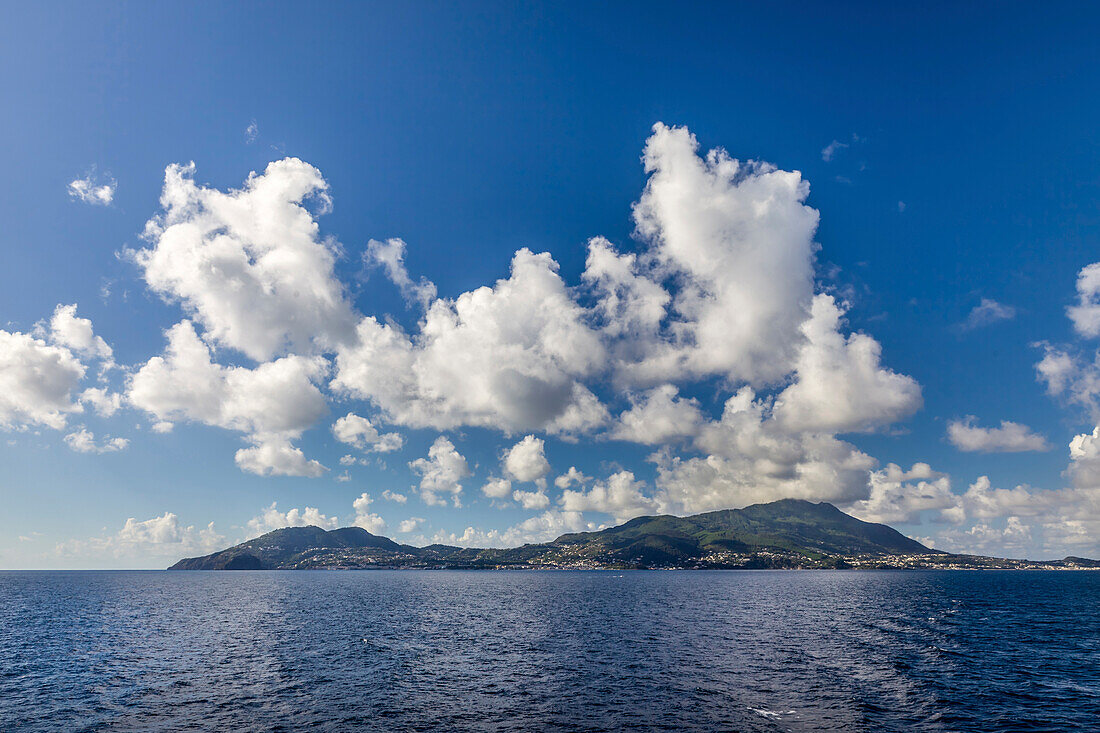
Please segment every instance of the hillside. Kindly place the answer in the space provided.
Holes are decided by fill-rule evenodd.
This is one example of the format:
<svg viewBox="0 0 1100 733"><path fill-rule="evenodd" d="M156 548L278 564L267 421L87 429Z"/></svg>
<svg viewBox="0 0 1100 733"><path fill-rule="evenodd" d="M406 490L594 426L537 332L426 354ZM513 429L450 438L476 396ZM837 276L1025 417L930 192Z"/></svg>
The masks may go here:
<svg viewBox="0 0 1100 733"><path fill-rule="evenodd" d="M350 527L327 531L315 526L279 529L219 552L202 557L179 560L170 570L272 569L303 563L319 555L346 553L365 556L375 554L382 556L400 554L406 551L418 552L417 548L401 545L385 537L374 535L359 527Z"/></svg>
<svg viewBox="0 0 1100 733"><path fill-rule="evenodd" d="M560 546L578 546L596 549L624 560L638 559L645 563L664 563L705 556L750 554L764 552L802 556L816 560L835 556L932 554L931 550L885 525L864 522L841 511L830 504L787 499L737 510L723 510L686 517L662 516L636 518L622 525L597 532L564 535L554 542Z"/></svg>
<svg viewBox="0 0 1100 733"><path fill-rule="evenodd" d="M857 557L921 556L938 554L886 525L863 522L826 503L817 504L800 500L783 500L734 510L722 510L688 517L662 516L639 517L624 524L599 531L564 535L552 542L505 549L478 549L436 545L419 548L401 544L354 527L327 531L317 527L283 528L209 556L181 560L170 569L263 569L341 567L775 567L840 567Z"/></svg>

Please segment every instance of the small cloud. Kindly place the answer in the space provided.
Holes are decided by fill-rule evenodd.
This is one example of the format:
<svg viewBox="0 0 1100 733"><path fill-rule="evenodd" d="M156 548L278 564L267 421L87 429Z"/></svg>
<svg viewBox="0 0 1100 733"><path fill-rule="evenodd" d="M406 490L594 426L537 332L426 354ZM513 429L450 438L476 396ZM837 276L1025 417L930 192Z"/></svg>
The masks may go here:
<svg viewBox="0 0 1100 733"><path fill-rule="evenodd" d="M850 144L843 143L835 139L822 150L821 153L822 160L826 162L832 161L836 155L841 149L848 148Z"/></svg>
<svg viewBox="0 0 1100 733"><path fill-rule="evenodd" d="M907 207L906 202L899 200L897 204L897 208L899 213L904 213Z"/></svg>
<svg viewBox="0 0 1100 733"><path fill-rule="evenodd" d="M112 178L107 178L101 182L93 167L84 178L75 179L69 183L67 189L71 198L92 205L107 206L111 204L117 187L117 182Z"/></svg>
<svg viewBox="0 0 1100 733"><path fill-rule="evenodd" d="M419 517L410 517L409 519L403 520L399 523L399 531L404 534L410 533L418 530L426 519Z"/></svg>
<svg viewBox="0 0 1100 733"><path fill-rule="evenodd" d="M978 306L972 309L963 323L959 325L959 329L964 332L987 326L1000 321L1014 319L1017 310L1012 306L1003 304L991 299L983 298Z"/></svg>
<svg viewBox="0 0 1100 733"><path fill-rule="evenodd" d="M64 438L65 443L75 452L84 453L95 453L100 454L121 451L128 447L129 443L127 439L118 437L114 438L108 437L101 443L97 443L94 434L81 426L77 431L67 434Z"/></svg>
<svg viewBox="0 0 1100 733"><path fill-rule="evenodd" d="M962 420L952 420L948 426L948 438L955 447L964 452L1011 452L1046 451L1051 448L1045 437L1033 432L1028 426L1008 421L1002 421L999 428L984 428L976 425L977 417L968 416Z"/></svg>
<svg viewBox="0 0 1100 733"><path fill-rule="evenodd" d="M245 133L246 144L250 144L254 143L258 136L258 126L256 121L254 118L247 127Z"/></svg>

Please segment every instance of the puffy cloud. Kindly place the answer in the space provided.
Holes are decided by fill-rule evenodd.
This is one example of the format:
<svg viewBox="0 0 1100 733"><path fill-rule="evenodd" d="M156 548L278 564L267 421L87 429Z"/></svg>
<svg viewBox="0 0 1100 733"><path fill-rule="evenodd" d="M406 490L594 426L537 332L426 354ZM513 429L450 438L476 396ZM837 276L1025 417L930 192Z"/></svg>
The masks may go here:
<svg viewBox="0 0 1100 733"><path fill-rule="evenodd" d="M1100 263L1094 263L1085 267L1079 272L1076 285L1078 300L1078 305L1067 307L1067 314L1078 334L1090 338L1100 335Z"/></svg>
<svg viewBox="0 0 1100 733"><path fill-rule="evenodd" d="M923 513L933 513L939 518L943 512L954 521L961 521L964 515L958 508L960 498L952 492L950 477L934 470L926 463L916 463L908 472L892 462L885 469L871 472L871 490L868 498L845 506L844 510L865 521L891 524L918 522Z"/></svg>
<svg viewBox="0 0 1100 733"><path fill-rule="evenodd" d="M79 397L80 402L91 406L98 415L105 417L113 416L121 407L122 403L122 395L119 393L112 393L104 388L98 388L92 387L84 390Z"/></svg>
<svg viewBox="0 0 1100 733"><path fill-rule="evenodd" d="M999 321L1010 320L1015 317L1017 311L1014 307L1000 303L992 299L982 298L980 304L972 309L964 322L959 326L964 332L990 325Z"/></svg>
<svg viewBox="0 0 1100 733"><path fill-rule="evenodd" d="M95 453L100 454L121 451L128 447L129 440L119 437L112 438L108 436L103 442L97 443L94 434L82 426L77 431L67 434L64 438L65 443L74 451L82 453Z"/></svg>
<svg viewBox="0 0 1100 733"><path fill-rule="evenodd" d="M273 502L270 506L266 507L261 513L247 522L247 529L251 538L275 530L289 527L316 526L325 529L334 529L339 526L337 518L324 515L316 508L307 506L303 509L293 508L284 513L277 510L277 502Z"/></svg>
<svg viewBox="0 0 1100 733"><path fill-rule="evenodd" d="M396 424L447 429L464 425L488 427L510 433L538 428L553 433L588 431L607 421L606 409L579 380L597 372L604 362L604 348L597 334L584 323L584 312L571 298L549 254L535 254L524 248L515 254L510 278L459 296L455 301L437 299L428 310L414 339L395 326L367 317L360 321L355 345L339 351L334 389L372 402Z"/></svg>
<svg viewBox="0 0 1100 733"><path fill-rule="evenodd" d="M621 365L621 376L633 381L661 382L691 376L721 375L732 382L772 383L785 377L802 337L797 326L805 319L813 293L813 238L818 220L817 212L804 204L809 188L797 172L780 171L770 164L732 159L724 150L715 149L700 158L696 138L686 129L656 124L646 146L643 160L650 180L633 210L637 233L648 247L644 257L654 277L673 279L678 285L662 340L646 345L635 362Z"/></svg>
<svg viewBox="0 0 1100 733"><path fill-rule="evenodd" d="M1097 352L1091 362L1063 348L1044 343L1038 343L1044 351L1044 356L1035 366L1039 382L1045 382L1049 395L1064 397L1069 403L1078 405L1086 409L1094 420L1100 421L1100 352Z"/></svg>
<svg viewBox="0 0 1100 733"><path fill-rule="evenodd" d="M244 471L263 476L287 476L320 477L328 470L320 462L306 458L301 450L291 444L289 439L284 434L256 434L249 437L253 444L249 447L238 450L235 454L235 462Z"/></svg>
<svg viewBox="0 0 1100 733"><path fill-rule="evenodd" d="M107 206L112 203L117 186L117 182L112 177L101 182L93 170L84 177L73 180L69 183L67 188L69 195L72 199L93 205Z"/></svg>
<svg viewBox="0 0 1100 733"><path fill-rule="evenodd" d="M332 427L333 434L339 441L365 451L369 450L375 452L390 452L400 449L404 444L404 439L400 434L394 433L380 434L368 419L349 412L346 416L339 418Z"/></svg>
<svg viewBox="0 0 1100 733"><path fill-rule="evenodd" d="M496 499L506 499L512 494L512 484L508 479L491 477L482 487L482 493L486 496Z"/></svg>
<svg viewBox="0 0 1100 733"><path fill-rule="evenodd" d="M398 526L399 532L403 534L408 534L418 530L426 520L421 517L411 517L401 521Z"/></svg>
<svg viewBox="0 0 1100 733"><path fill-rule="evenodd" d="M1100 351L1095 352L1091 359L1067 348L1041 341L1033 345L1043 349L1043 358L1035 365L1038 380L1045 383L1049 394L1064 397L1069 403L1079 405L1088 410L1093 420L1100 422ZM1095 337L1100 334L1100 262L1085 266L1078 274L1077 283L1078 304L1067 308L1067 314L1078 334L1085 337Z"/></svg>
<svg viewBox="0 0 1100 733"><path fill-rule="evenodd" d="M1054 501L1060 496L1057 490L1053 491L1034 490L1021 486L1011 489L1000 489L992 487L990 479L986 476L980 476L969 487L959 500L959 508L955 514L947 517L976 518L986 520L1006 517L1006 515L1034 515L1054 508Z"/></svg>
<svg viewBox="0 0 1100 733"><path fill-rule="evenodd" d="M91 319L76 317L77 304L65 305L58 304L51 318L49 329L51 342L63 346L84 357L101 359L110 363L113 356L113 349L100 337L95 335Z"/></svg>
<svg viewBox="0 0 1100 733"><path fill-rule="evenodd" d="M662 513L691 513L737 507L784 498L798 498L845 503L866 498L869 491L869 472L876 464L872 458L828 433L790 433L770 416L767 400L757 400L752 388L744 387L726 402L721 419L704 425L696 441L696 447L705 453L705 457L684 459L663 450L654 455L658 471L656 500Z"/></svg>
<svg viewBox="0 0 1100 733"><path fill-rule="evenodd" d="M651 445L663 444L672 440L695 436L705 420L695 399L679 399L677 387L668 383L632 398L632 408L622 413L610 435L616 439Z"/></svg>
<svg viewBox="0 0 1100 733"><path fill-rule="evenodd" d="M640 356L638 348L655 338L666 315L671 296L660 284L639 273L641 267L636 254L619 254L608 240L598 236L589 241L585 269L581 277L597 297L594 310L605 334L611 337L623 337L623 341L617 345L621 358L629 359Z"/></svg>
<svg viewBox="0 0 1100 733"><path fill-rule="evenodd" d="M554 481L555 486L560 489L566 489L575 484L582 485L589 481L590 477L577 470L575 466L571 466L567 472L557 477Z"/></svg>
<svg viewBox="0 0 1100 733"><path fill-rule="evenodd" d="M513 492L513 499L521 505L523 509L532 510L544 509L548 507L551 502L543 489L535 491L527 491L517 490Z"/></svg>
<svg viewBox="0 0 1100 733"><path fill-rule="evenodd" d="M655 500L646 496L642 493L645 483L637 480L631 471L619 471L603 482L598 482L587 491L564 490L560 502L565 511L596 511L612 515L618 524L638 516L656 513L658 504Z"/></svg>
<svg viewBox="0 0 1100 733"><path fill-rule="evenodd" d="M524 482L540 482L545 483L544 478L550 471L550 466L545 456L544 441L532 435L528 435L505 452L503 459L503 467L506 474L517 481Z"/></svg>
<svg viewBox="0 0 1100 733"><path fill-rule="evenodd" d="M404 261L406 245L402 239L392 238L385 241L370 240L364 258L366 263L383 267L388 277L399 289L406 301L417 304L425 310L436 297L437 291L435 285L422 276L419 281L413 281L408 274Z"/></svg>
<svg viewBox="0 0 1100 733"><path fill-rule="evenodd" d="M447 501L438 494L451 494L455 506L460 506L460 495L462 491L461 480L471 475L466 459L456 450L454 445L444 436L439 436L430 447L428 457L416 459L408 464L413 471L421 476L420 483L420 492L422 500L429 505L445 505Z"/></svg>
<svg viewBox="0 0 1100 733"><path fill-rule="evenodd" d="M844 337L839 331L842 311L831 296L822 294L814 297L811 318L801 326L807 339L800 348L796 363L796 380L776 398L775 415L787 430L841 432L864 431L899 420L917 410L922 404L920 387L912 378L887 370L880 365L881 346L873 338L859 333Z"/></svg>
<svg viewBox="0 0 1100 733"><path fill-rule="evenodd" d="M192 324L185 320L167 330L168 345L164 355L151 358L129 379L128 396L129 402L163 422L189 420L244 433L254 445L237 453L237 462L243 469L263 475L289 475L318 476L325 468L315 461L309 461L289 443L328 411L325 399L315 384L327 371L327 363L319 357L287 356L252 368L228 367L213 362L209 348L197 335Z"/></svg>
<svg viewBox="0 0 1100 733"><path fill-rule="evenodd" d="M865 520L922 527L929 535L920 541L947 551L991 554L999 556L1044 558L1100 554L1100 427L1092 432L1076 436L1070 443L1070 465L1066 472L1072 485L1058 489L1038 489L1022 485L1009 489L996 488L987 476L980 476L961 493L953 493L949 476L932 470L927 464L917 464L907 472L893 464L872 473L870 498L841 507Z"/></svg>
<svg viewBox="0 0 1100 733"><path fill-rule="evenodd" d="M373 452L380 453L386 453L398 451L404 446L405 440L403 436L395 432L385 433L380 435L378 440L373 446Z"/></svg>
<svg viewBox="0 0 1100 733"><path fill-rule="evenodd" d="M1027 426L1009 421L1002 421L999 428L985 428L975 425L977 418L973 416L967 416L964 420L952 420L948 426L948 438L955 447L965 452L1016 452L1049 450L1050 446L1042 435L1035 433Z"/></svg>
<svg viewBox="0 0 1100 733"><path fill-rule="evenodd" d="M197 335L191 322L185 320L170 328L166 333L168 344L164 356L153 357L134 374L129 385L128 397L134 405L164 420L190 420L245 433L286 433L297 434L317 421L327 410L324 397L314 383L326 373L324 359L290 356L262 364L253 369L242 367L227 367L213 362L209 348Z"/></svg>
<svg viewBox="0 0 1100 733"><path fill-rule="evenodd" d="M407 501L407 497L403 494L386 489L382 493L382 497L387 500L401 504L405 504Z"/></svg>
<svg viewBox="0 0 1100 733"><path fill-rule="evenodd" d="M161 198L162 213L146 224L146 237L154 246L131 253L150 288L170 300L177 301L204 326L207 340L236 349L260 362L290 351L307 352L314 348L328 349L352 335L355 320L342 286L333 274L338 245L320 237L316 222L302 202L313 197L328 207L327 184L317 169L295 158L270 163L262 174L251 174L242 189L223 192L196 185L192 178L194 166L169 165Z"/></svg>
<svg viewBox="0 0 1100 733"><path fill-rule="evenodd" d="M1074 485L1080 487L1100 487L1100 425L1090 433L1085 433L1074 436L1069 445L1069 451L1071 462L1067 472Z"/></svg>
<svg viewBox="0 0 1100 733"><path fill-rule="evenodd" d="M381 516L375 513L370 512L369 508L372 501L368 493L364 492L358 498L353 501L353 508L355 512L355 517L353 525L364 529L373 534L380 534L385 531L387 524Z"/></svg>
<svg viewBox="0 0 1100 733"><path fill-rule="evenodd" d="M106 555L116 557L155 558L168 557L176 559L182 556L205 554L221 549L226 539L216 532L212 522L200 530L190 525L182 527L175 513L167 512L160 516L141 521L131 517L118 532L112 535L84 540L71 540L56 546L59 555L78 557L85 561L96 555Z"/></svg>
<svg viewBox="0 0 1100 733"><path fill-rule="evenodd" d="M871 430L904 417L921 405L920 388L913 380L881 366L880 345L868 335L840 333L843 311L829 295L813 296L816 211L804 204L809 189L799 174L754 161L740 162L718 148L700 156L697 141L686 129L657 124L647 142L644 161L649 180L633 211L640 251L620 254L605 238L590 239L580 294L567 290L550 255L518 250L509 277L457 297L431 301L415 333L372 317L361 318L354 343L338 350L335 391L371 401L390 421L414 427L484 426L512 434L537 430L566 434L592 430L608 422L608 412L588 387L589 382L610 375L618 386L645 386L608 434L653 445L690 437L709 457L684 461L668 457L666 469L711 469L726 484L707 502L727 503L734 487L765 486L754 493L773 498L787 487L802 495L865 498L873 460L833 437L835 432ZM706 449L708 423L696 401L679 398L679 383L715 377L723 384L788 385L777 399L762 398L746 450ZM367 252L408 295L414 284L404 267L403 241L372 242ZM489 489L505 499L504 484L492 483ZM668 492L670 506L694 505L694 500L673 500Z"/></svg>
<svg viewBox="0 0 1100 733"><path fill-rule="evenodd" d="M565 533L594 530L597 526L584 521L583 516L580 512L560 511L551 509L517 524L504 530L482 530L470 526L461 534L440 531L433 536L432 541L438 543L468 547L511 547L523 544L548 542Z"/></svg>
<svg viewBox="0 0 1100 733"><path fill-rule="evenodd" d="M350 412L345 416L337 419L332 428L333 435L341 442L363 450L367 449L370 445L378 440L379 434L377 430L367 419Z"/></svg>
<svg viewBox="0 0 1100 733"><path fill-rule="evenodd" d="M65 428L67 414L82 412L82 405L73 401L73 394L84 376L86 368L69 349L63 346L49 345L45 341L23 333L0 330L0 427L11 430L37 424L60 430Z"/></svg>
<svg viewBox="0 0 1100 733"><path fill-rule="evenodd" d="M181 305L192 317L169 330L166 352L141 365L128 381L127 400L156 419L155 430L169 430L173 421L190 420L240 432L250 444L236 453L241 468L261 474L319 475L326 469L292 444L328 409L319 383L330 374L323 354L336 357L331 392L371 402L373 421L350 412L331 427L339 441L378 453L402 447L400 434L379 434L378 421L442 431L472 425L524 437L503 456L503 478L489 478L484 494L545 512L504 532L469 535L494 540L540 537L585 525L580 511L602 511L618 518L654 511L696 512L791 496L849 502L869 499L874 460L834 436L837 431L869 430L906 416L921 403L917 383L882 366L879 344L868 335L841 333L843 310L829 295L813 296L816 211L805 204L809 189L800 174L755 161L739 162L719 148L703 155L689 131L657 124L645 147L648 183L634 209L638 251L620 253L605 238L590 239L580 288L567 287L551 254L516 251L507 277L453 298L438 298L430 280L411 278L405 264L406 245L401 239L369 242L365 260L384 269L406 298L424 308L415 328L354 311L334 274L338 244L322 237L305 202L312 197L327 206L327 185L317 169L293 158L273 163L238 190L219 191L194 184L192 167L169 166L162 195L162 212L147 224L148 247L132 254L152 290ZM544 483L550 474L541 433L571 438L607 427L606 435L657 447L657 484L650 496L629 471L581 490L589 479L574 468L558 478L563 510L551 509ZM410 462L425 504L457 504L471 468L448 439L440 435L425 457ZM721 420L709 420L696 400L679 396L684 384L701 380L733 392ZM632 398L615 423L593 390L599 384ZM233 349L260 363L253 368L216 363L213 347ZM675 458L666 446L674 440L702 456ZM88 405L109 404L109 395L86 391ZM539 491L520 491L512 484L532 481ZM341 466L363 462L350 455Z"/></svg>

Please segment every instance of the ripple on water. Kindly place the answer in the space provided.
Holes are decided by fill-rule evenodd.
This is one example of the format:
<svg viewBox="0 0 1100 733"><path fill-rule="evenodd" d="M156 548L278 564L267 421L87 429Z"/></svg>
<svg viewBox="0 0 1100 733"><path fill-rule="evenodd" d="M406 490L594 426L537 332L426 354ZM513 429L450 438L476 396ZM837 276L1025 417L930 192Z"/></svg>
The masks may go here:
<svg viewBox="0 0 1100 733"><path fill-rule="evenodd" d="M366 572L115 573L0 573L0 730L360 730L477 731L618 729L778 731L843 730L980 731L1089 729L1100 716L1100 574L1003 572L681 572Z"/></svg>

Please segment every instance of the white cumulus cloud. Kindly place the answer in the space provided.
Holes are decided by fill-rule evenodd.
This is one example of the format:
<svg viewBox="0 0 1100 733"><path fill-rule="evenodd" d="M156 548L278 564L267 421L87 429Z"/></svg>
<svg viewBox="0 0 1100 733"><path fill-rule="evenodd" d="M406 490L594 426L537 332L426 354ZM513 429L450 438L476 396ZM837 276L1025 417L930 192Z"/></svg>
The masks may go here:
<svg viewBox="0 0 1100 733"><path fill-rule="evenodd" d="M811 318L801 326L806 339L800 348L796 363L796 380L776 398L775 415L787 430L842 432L864 431L896 421L913 413L922 405L921 389L914 379L882 367L880 363L881 347L872 337L858 333L845 337L839 330L843 311L828 294L814 297Z"/></svg>
<svg viewBox="0 0 1100 733"><path fill-rule="evenodd" d="M621 414L611 434L611 438L650 445L664 444L673 440L695 436L705 420L700 410L698 401L691 399L683 399L678 396L678 390L673 384L665 384L632 398L632 407Z"/></svg>
<svg viewBox="0 0 1100 733"><path fill-rule="evenodd" d="M0 330L0 427L10 430L23 428L29 425L42 425L59 430L64 428L69 414L82 412L82 406L73 400L74 394L85 374L85 366L68 348L49 344L28 334Z"/></svg>
<svg viewBox="0 0 1100 733"><path fill-rule="evenodd" d="M399 449L405 444L402 436L396 433L379 433L378 429L366 418L350 412L346 415L337 419L332 428L333 435L341 442L347 444L364 451L383 452L391 452Z"/></svg>
<svg viewBox="0 0 1100 733"><path fill-rule="evenodd" d="M563 510L576 512L595 511L612 515L618 524L638 516L656 513L658 505L655 500L643 494L644 482L636 480L634 474L628 471L620 471L610 476L606 481L597 482L587 491L564 490L560 502Z"/></svg>
<svg viewBox="0 0 1100 733"><path fill-rule="evenodd" d="M805 319L813 293L813 238L819 214L804 203L810 188L797 172L783 171L763 162L735 160L720 148L699 157L697 139L686 129L656 124L645 148L644 161L649 180L633 212L638 234L647 246L643 264L652 266L647 275L676 281L680 284L670 304L670 316L659 340L644 345L635 360L620 365L621 374L631 380L661 382L692 376L720 375L732 381L771 382L784 378L802 338L798 326Z"/></svg>
<svg viewBox="0 0 1100 733"><path fill-rule="evenodd" d="M420 476L420 492L422 500L429 505L446 505L446 499L439 494L451 496L455 506L460 506L460 496L462 492L461 481L471 475L466 459L458 452L452 442L444 436L439 436L430 447L428 457L417 459L409 463L409 467Z"/></svg>
<svg viewBox="0 0 1100 733"><path fill-rule="evenodd" d="M59 555L79 558L85 561L92 561L98 556L109 556L117 558L167 558L178 559L183 556L206 554L224 547L225 538L216 532L213 523L197 530L193 525L181 526L176 514L167 511L164 514L147 520L128 519L116 534L82 540L72 540L59 544L56 549Z"/></svg>
<svg viewBox="0 0 1100 733"><path fill-rule="evenodd" d="M411 517L399 522L398 529L401 534L408 534L417 531L423 524L426 520L421 517Z"/></svg>
<svg viewBox="0 0 1100 733"><path fill-rule="evenodd" d="M371 316L359 321L356 344L338 352L334 389L373 402L395 424L446 429L464 425L489 427L509 433L537 429L555 433L585 432L599 426L608 419L606 409L579 380L597 372L603 364L604 347L597 334L585 324L584 312L572 299L548 253L536 254L524 249L516 253L509 278L449 300L434 300L421 322L418 335L411 337L392 324L383 324Z"/></svg>
<svg viewBox="0 0 1100 733"><path fill-rule="evenodd" d="M258 536L274 530L290 527L315 526L325 529L334 529L338 527L338 520L335 516L331 517L325 515L316 508L307 506L303 509L293 508L285 512L279 512L276 501L268 506L261 513L247 522L247 527L250 537Z"/></svg>
<svg viewBox="0 0 1100 733"><path fill-rule="evenodd" d="M511 547L524 544L548 542L566 533L596 530L596 525L585 521L581 512L562 511L551 509L503 530L485 530L469 526L460 534L443 531L438 532L432 537L432 542L467 547Z"/></svg>
<svg viewBox="0 0 1100 733"><path fill-rule="evenodd" d="M58 345L63 346L84 357L101 359L110 363L113 357L113 349L100 337L95 335L91 319L76 317L77 304L63 305L59 304L52 315L49 326L50 341Z"/></svg>
<svg viewBox="0 0 1100 733"><path fill-rule="evenodd" d="M662 449L655 454L658 476L656 498L662 513L691 513L737 507L784 498L799 498L837 502L846 502L866 498L869 490L869 472L875 465L874 459L829 433L790 432L772 416L768 402L757 398L751 387L744 387L726 401L721 419L706 423L695 442L703 457L682 458Z"/></svg>
<svg viewBox="0 0 1100 733"><path fill-rule="evenodd" d="M64 441L74 452L99 454L122 451L129 446L129 440L121 437L106 437L102 442L97 442L94 434L82 426L75 431L65 435Z"/></svg>
<svg viewBox="0 0 1100 733"><path fill-rule="evenodd" d="M162 213L147 223L145 235L153 246L130 253L151 289L169 300L177 301L204 327L207 341L233 348L260 362L291 351L309 352L315 348L329 348L352 335L354 316L334 271L338 245L320 236L316 221L303 202L313 197L328 206L327 184L317 169L293 157L270 163L264 173L250 175L243 189L224 192L197 185L193 180L194 166L168 166L161 198Z"/></svg>
<svg viewBox="0 0 1100 733"><path fill-rule="evenodd" d="M540 482L545 483L544 478L550 473L550 465L545 456L545 441L529 434L505 452L503 459L503 467L506 474L517 481L524 482Z"/></svg>
<svg viewBox="0 0 1100 733"><path fill-rule="evenodd" d="M353 525L361 528L373 534L381 534L386 530L387 523L379 514L370 512L369 508L372 502L372 500L368 493L364 492L353 501L353 507L355 514Z"/></svg>
<svg viewBox="0 0 1100 733"><path fill-rule="evenodd" d="M307 460L290 442L327 413L326 399L315 384L327 372L327 363L319 357L288 356L251 368L236 366L229 367L213 362L209 347L198 337L191 322L184 320L167 331L168 344L164 355L151 358L131 376L127 394L130 402L162 422L190 420L246 434L252 446L237 452L237 463L245 470L263 475L288 475L319 476L325 469L318 462Z"/></svg>
<svg viewBox="0 0 1100 733"><path fill-rule="evenodd" d="M1002 421L998 428L984 428L976 424L978 418L968 415L965 419L951 421L948 426L948 438L955 447L965 452L1010 452L1043 451L1049 450L1050 446L1042 435L1035 433L1025 425L1009 421Z"/></svg>

